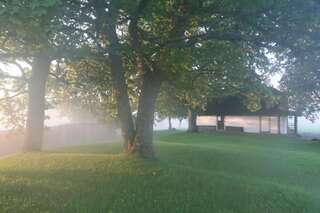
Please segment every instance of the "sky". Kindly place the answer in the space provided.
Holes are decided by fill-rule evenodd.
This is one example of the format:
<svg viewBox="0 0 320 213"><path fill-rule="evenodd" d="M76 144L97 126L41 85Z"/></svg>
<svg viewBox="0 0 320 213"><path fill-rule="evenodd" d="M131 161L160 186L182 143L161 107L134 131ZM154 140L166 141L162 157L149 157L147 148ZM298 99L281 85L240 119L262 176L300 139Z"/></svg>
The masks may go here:
<svg viewBox="0 0 320 213"><path fill-rule="evenodd" d="M270 79L270 82L273 87L275 88L279 88L280 84L281 83L279 83L282 77L282 74L278 73L274 74Z"/></svg>

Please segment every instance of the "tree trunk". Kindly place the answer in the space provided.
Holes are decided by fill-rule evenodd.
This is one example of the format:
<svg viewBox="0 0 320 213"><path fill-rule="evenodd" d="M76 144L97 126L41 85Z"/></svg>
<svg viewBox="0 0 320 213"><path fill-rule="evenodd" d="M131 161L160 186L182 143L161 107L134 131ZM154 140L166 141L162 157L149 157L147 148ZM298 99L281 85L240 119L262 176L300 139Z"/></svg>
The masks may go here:
<svg viewBox="0 0 320 213"><path fill-rule="evenodd" d="M183 118L179 118L179 127L180 129L182 124Z"/></svg>
<svg viewBox="0 0 320 213"><path fill-rule="evenodd" d="M130 153L137 153L140 157L149 158L153 158L155 153L154 154L153 141L153 128L155 108L155 102L160 89L161 84L161 80L157 76L157 75L151 72L149 72L144 74L142 88L141 93L139 99L139 104L137 117L136 128L136 135L135 140L133 144L131 144Z"/></svg>
<svg viewBox="0 0 320 213"><path fill-rule="evenodd" d="M171 132L172 128L172 125L171 116L168 117L169 128L168 128Z"/></svg>
<svg viewBox="0 0 320 213"><path fill-rule="evenodd" d="M298 135L298 116L295 115L294 118L294 134L297 135Z"/></svg>
<svg viewBox="0 0 320 213"><path fill-rule="evenodd" d="M198 130L196 123L196 121L197 115L196 110L189 108L188 111L188 132L197 132Z"/></svg>
<svg viewBox="0 0 320 213"><path fill-rule="evenodd" d="M116 32L116 27L114 23L109 23L109 28L107 31L107 35L110 43L109 56L110 61L111 65L111 74L115 96L117 104L117 111L121 129L124 140L124 148L127 153L129 145L133 142L135 134L134 126L130 104L124 72L123 67L123 63L121 53L121 49L118 38Z"/></svg>
<svg viewBox="0 0 320 213"><path fill-rule="evenodd" d="M45 101L46 83L48 76L51 62L49 58L44 56L39 56L34 59L32 66L32 72L30 80L28 86L28 110L26 127L26 131L24 145L24 151L41 151L42 149L43 138L44 130L45 106Z"/></svg>

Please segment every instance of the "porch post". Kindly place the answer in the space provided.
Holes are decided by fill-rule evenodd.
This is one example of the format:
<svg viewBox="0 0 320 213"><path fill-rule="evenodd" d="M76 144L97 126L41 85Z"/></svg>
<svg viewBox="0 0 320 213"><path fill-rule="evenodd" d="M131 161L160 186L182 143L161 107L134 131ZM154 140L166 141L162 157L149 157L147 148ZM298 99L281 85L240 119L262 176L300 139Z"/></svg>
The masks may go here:
<svg viewBox="0 0 320 213"><path fill-rule="evenodd" d="M294 131L295 135L298 135L298 118L295 114L294 119Z"/></svg>
<svg viewBox="0 0 320 213"><path fill-rule="evenodd" d="M269 134L271 134L271 117L270 115L268 119L269 121Z"/></svg>
<svg viewBox="0 0 320 213"><path fill-rule="evenodd" d="M218 115L216 115L216 131L218 131Z"/></svg>
<svg viewBox="0 0 320 213"><path fill-rule="evenodd" d="M281 134L281 129L280 124L281 126L281 122L280 117L281 119L280 115L277 117L278 121L277 119L278 123L277 121L278 125L278 134Z"/></svg>
<svg viewBox="0 0 320 213"><path fill-rule="evenodd" d="M259 132L261 135L262 131L262 117L263 116L259 115Z"/></svg>

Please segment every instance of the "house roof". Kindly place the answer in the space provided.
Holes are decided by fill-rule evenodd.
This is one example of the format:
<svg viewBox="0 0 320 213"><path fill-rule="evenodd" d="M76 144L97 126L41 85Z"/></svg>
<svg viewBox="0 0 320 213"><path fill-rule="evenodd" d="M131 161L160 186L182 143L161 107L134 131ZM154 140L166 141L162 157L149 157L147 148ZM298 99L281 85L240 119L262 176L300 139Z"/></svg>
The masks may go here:
<svg viewBox="0 0 320 213"><path fill-rule="evenodd" d="M259 97L261 98L261 102L256 104L261 104L260 110L256 111L252 111L246 106L245 102L245 98L239 95L237 96L228 96L223 98L219 98L210 100L207 104L206 110L200 113L202 115L263 115L267 116L276 115L288 115L293 114L288 111L288 100L286 95L275 89L271 88L270 90L273 96L277 97L279 101L274 104L270 104L266 98Z"/></svg>

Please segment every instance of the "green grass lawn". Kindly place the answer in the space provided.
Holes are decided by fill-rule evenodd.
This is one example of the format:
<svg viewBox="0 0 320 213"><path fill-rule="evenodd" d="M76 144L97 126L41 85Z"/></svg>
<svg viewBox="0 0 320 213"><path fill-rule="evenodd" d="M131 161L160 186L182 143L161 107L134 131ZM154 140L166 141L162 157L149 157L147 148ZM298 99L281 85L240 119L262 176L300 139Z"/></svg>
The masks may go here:
<svg viewBox="0 0 320 213"><path fill-rule="evenodd" d="M239 135L171 133L156 133L156 140L157 160L151 160L145 161L118 154L121 150L121 143L101 145L74 147L50 153L36 154L23 154L0 160L0 212L60 212L84 212L93 213L97 212L122 213L189 213L233 213L237 212L250 213L295 213L320 212L320 144L305 143L296 139L279 136Z"/></svg>

